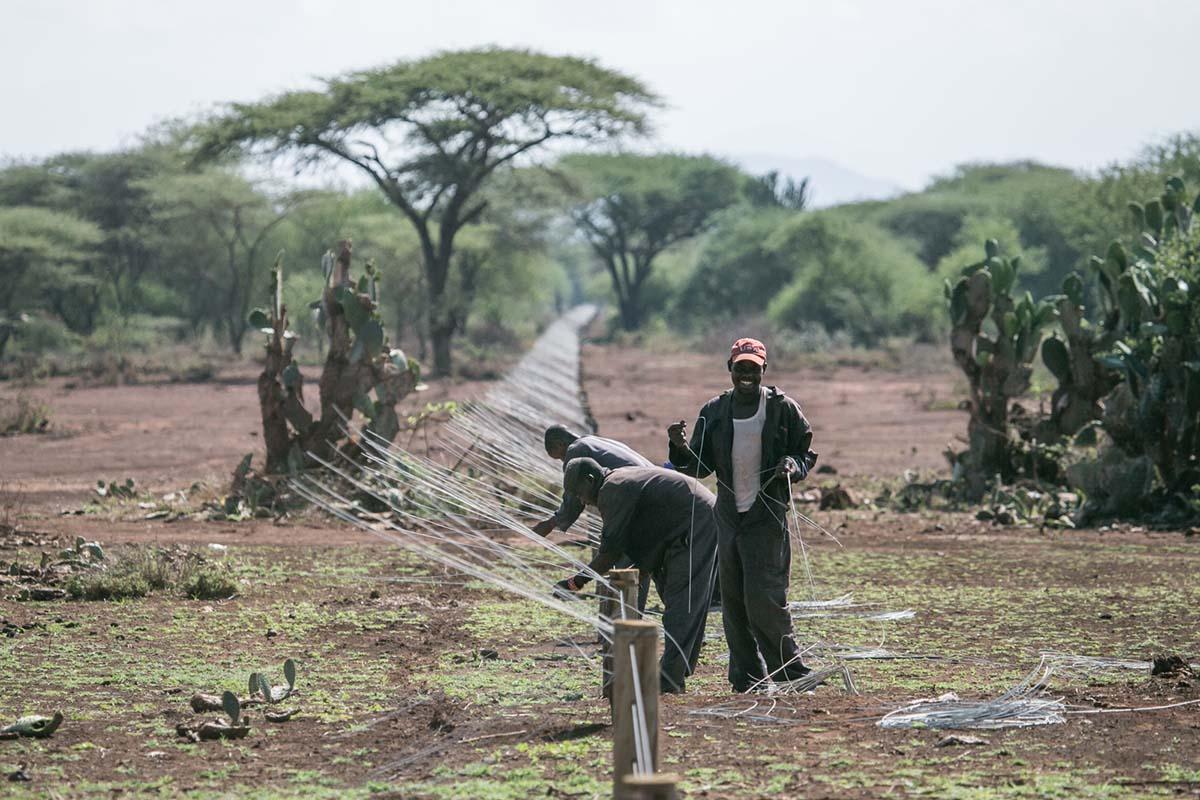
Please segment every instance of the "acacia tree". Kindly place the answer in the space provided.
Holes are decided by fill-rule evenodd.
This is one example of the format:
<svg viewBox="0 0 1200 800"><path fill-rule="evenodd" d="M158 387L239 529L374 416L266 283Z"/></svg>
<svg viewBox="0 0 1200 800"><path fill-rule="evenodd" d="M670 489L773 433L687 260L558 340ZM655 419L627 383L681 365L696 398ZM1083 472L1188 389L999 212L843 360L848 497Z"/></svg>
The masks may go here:
<svg viewBox="0 0 1200 800"><path fill-rule="evenodd" d="M446 297L456 238L463 228L479 219L487 204L479 193L486 180L499 168L555 140L605 141L646 130L645 110L657 99L637 80L580 58L550 56L530 51L492 48L446 53L326 80L320 90L288 92L256 104L237 104L196 130L197 157L214 158L233 151L297 156L304 166L324 161L347 162L367 175L412 224L420 241L428 297L435 375L447 375L451 367L451 340L459 325Z"/></svg>
<svg viewBox="0 0 1200 800"><path fill-rule="evenodd" d="M739 201L743 176L731 166L711 157L670 154L654 155L579 155L566 157L561 164L566 177L577 187L581 201L571 210L576 223L607 270L617 299L623 329L636 331L644 321L643 289L652 272L655 259L667 248L710 229L717 213Z"/></svg>
<svg viewBox="0 0 1200 800"><path fill-rule="evenodd" d="M71 284L80 278L75 266L89 256L102 237L100 230L91 223L63 213L42 208L18 206L0 209L0 356L2 356L12 333L18 328L26 311L33 310L47 292Z"/></svg>
<svg viewBox="0 0 1200 800"><path fill-rule="evenodd" d="M76 152L57 155L40 162L15 165L0 171L0 206L38 206L78 217L98 225L105 238L78 267L81 280L48 291L48 302L69 329L80 334L91 334L101 313L108 308L120 314L136 310L141 282L157 272L161 264L158 251L150 245L150 206L142 182L153 175L170 170L172 150L166 145L148 144L137 149L107 153Z"/></svg>
<svg viewBox="0 0 1200 800"><path fill-rule="evenodd" d="M224 329L230 349L240 357L245 334L249 329L247 318L257 288L264 283L265 260L271 256L267 248L270 234L305 196L300 193L274 201L245 179L224 170L210 170L206 172L159 176L142 182L151 199L156 221L172 241L171 247L191 251L179 261L193 295L187 302L197 313L210 317L214 325Z"/></svg>
<svg viewBox="0 0 1200 800"><path fill-rule="evenodd" d="M97 224L106 236L98 249L99 256L92 269L108 291L118 313L128 313L136 307L140 285L145 278L154 274L161 266L160 254L151 245L150 227L153 222L149 197L144 184L147 179L170 170L173 166L168 146L147 145L139 149L102 154L86 153L65 154L46 161L46 167L67 182L73 194L68 207Z"/></svg>

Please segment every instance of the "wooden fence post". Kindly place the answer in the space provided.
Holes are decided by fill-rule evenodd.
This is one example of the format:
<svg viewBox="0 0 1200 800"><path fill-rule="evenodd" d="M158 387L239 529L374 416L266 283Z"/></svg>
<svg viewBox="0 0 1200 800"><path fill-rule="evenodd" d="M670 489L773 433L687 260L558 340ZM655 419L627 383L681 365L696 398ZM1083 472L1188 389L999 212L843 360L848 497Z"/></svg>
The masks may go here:
<svg viewBox="0 0 1200 800"><path fill-rule="evenodd" d="M631 773L653 773L657 767L659 746L658 704L659 696L658 627L654 622L639 620L616 620L614 624L613 657L613 786L614 798L627 798L623 780Z"/></svg>
<svg viewBox="0 0 1200 800"><path fill-rule="evenodd" d="M641 615L637 604L640 579L640 571L634 567L624 569L612 569L608 574L610 583L620 596L622 605L618 607L615 617L622 619L640 619Z"/></svg>
<svg viewBox="0 0 1200 800"><path fill-rule="evenodd" d="M609 586L600 585L600 613L602 618L614 621L620 619L641 619L637 607L637 597L640 573L637 569L612 569L607 576ZM612 644L602 638L600 648L602 659L602 697L612 701Z"/></svg>
<svg viewBox="0 0 1200 800"><path fill-rule="evenodd" d="M602 675L601 696L611 702L612 698L612 671L613 667L612 648L612 642L601 635L600 642L600 650L602 661ZM600 599L600 612L601 619L612 621L620 618L619 607L619 596L615 589L604 583L600 583L598 587Z"/></svg>

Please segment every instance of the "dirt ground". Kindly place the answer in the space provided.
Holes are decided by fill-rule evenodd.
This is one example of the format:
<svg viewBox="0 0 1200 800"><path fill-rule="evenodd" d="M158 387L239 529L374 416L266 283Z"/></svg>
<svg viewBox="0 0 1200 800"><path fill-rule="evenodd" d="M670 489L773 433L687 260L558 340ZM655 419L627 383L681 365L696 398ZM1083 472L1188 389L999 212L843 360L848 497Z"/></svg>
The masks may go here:
<svg viewBox="0 0 1200 800"><path fill-rule="evenodd" d="M0 482L19 483L28 502L47 507L85 500L99 481L134 479L136 484L152 492L167 492L199 482L224 482L243 455L253 451L260 466L263 460L256 383L258 369L246 363L223 371L216 379L201 383L150 382L123 386L81 387L77 378L52 378L31 389L0 383L0 402L7 402L22 394L49 407L52 423L48 434L0 438ZM428 390L411 395L403 406L412 414L426 403L475 399L486 387L480 382L450 380L430 382Z"/></svg>
<svg viewBox="0 0 1200 800"><path fill-rule="evenodd" d="M924 472L946 470L945 448L957 437L964 436L966 415L956 407L966 387L959 375L946 371L918 375L834 364L817 368L776 370L770 365L764 383L777 386L800 403L814 430L814 449L820 454L819 465L834 467L841 476L894 478L908 469ZM667 458L666 429L671 422L686 419L690 431L701 405L730 386L723 354L663 353L589 345L585 347L584 386L601 434L626 442L649 457L661 461Z"/></svg>
<svg viewBox="0 0 1200 800"><path fill-rule="evenodd" d="M611 743L606 705L598 699L591 630L428 564L315 514L253 521L149 520L137 503L203 481L215 493L238 458L258 445L253 372L242 367L214 383L68 389L61 380L28 391L46 401L57 433L0 439L0 506L18 530L0 535L0 565L29 564L80 535L104 543L109 560L158 545L187 546L228 568L241 586L231 599L189 600L163 592L123 602L19 601L0 583L0 718L62 710L67 719L51 739L0 741L0 773L28 777L3 784L13 797L76 796L434 797L499 798L610 796ZM663 697L661 753L688 797L1200 797L1200 703L1134 713L1121 708L1165 706L1200 699L1196 678L1126 670L1054 674L1047 690L1071 709L1063 724L1001 731L967 731L979 744L939 746L947 731L880 728L879 717L908 701L954 691L965 699L996 697L1037 665L1042 650L1142 661L1159 652L1200 656L1200 537L1121 526L1095 532L996 527L959 512L807 511L842 543L809 536L813 594L824 599L847 594L879 611L913 611L913 617L886 622L857 617L798 618L801 641L884 648L911 658L847 661L861 695L824 685L812 694L774 699L729 694L718 614L712 614L706 654L685 695ZM905 469L942 470L941 450L964 429L953 373L905 375L877 369L821 367L770 376L801 401L817 432L815 448L838 472L812 481L851 481L863 487L893 480ZM588 346L584 380L600 430L659 458L668 422L693 417L702 402L725 387L720 358ZM299 662L295 719L275 725L252 708L252 733L241 741L192 743L175 736L175 724L197 719L187 704L194 691L242 690L251 671L264 669L278 684L286 657ZM79 515L96 480L127 478L147 490L133 501L93 505ZM435 385L413 403L477 396L480 384ZM753 705L776 723L698 714L718 706L744 711ZM796 561L792 597L810 595L802 564Z"/></svg>

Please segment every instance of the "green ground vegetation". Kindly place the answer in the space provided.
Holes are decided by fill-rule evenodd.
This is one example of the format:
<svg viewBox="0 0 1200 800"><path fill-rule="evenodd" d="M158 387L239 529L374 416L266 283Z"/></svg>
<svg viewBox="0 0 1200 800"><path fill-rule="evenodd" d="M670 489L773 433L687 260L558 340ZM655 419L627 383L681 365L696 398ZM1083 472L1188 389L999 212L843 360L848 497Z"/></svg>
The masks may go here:
<svg viewBox="0 0 1200 800"><path fill-rule="evenodd" d="M190 600L163 591L119 601L0 602L0 615L28 625L0 643L0 706L11 716L62 709L68 722L48 741L0 742L0 766L10 772L25 762L37 781L14 796L35 796L49 788L66 797L113 791L220 797L234 781L251 796L345 796L389 790L420 797L519 797L543 795L553 787L585 797L605 796L608 784L607 706L596 696L597 672L590 629L532 604L462 580L445 585L403 553L384 547L297 549L230 546L221 565L241 589L231 600ZM931 658L849 662L864 698L853 700L828 687L800 701L803 709L829 709L776 738L754 723L689 718L686 709L727 700L719 613L710 616L710 639L687 696L666 705L663 739L665 766L682 774L686 790L730 797L755 796L761 791L871 793L891 788L905 795L980 798L1052 796L1149 797L1194 779L1199 766L1182 730L1158 742L1143 770L1128 771L1109 758L1101 740L1083 755L1077 743L1108 735L1074 722L1048 729L987 734L988 745L967 750L933 748L938 731L879 732L870 722L883 708L953 690L965 697L992 697L1019 680L1046 650L1140 660L1158 652L1200 653L1193 612L1200 600L1200 588L1183 577L1194 573L1195 547L1126 537L1084 542L1073 532L996 537L989 542L987 560L953 540L973 525L964 515L941 514L947 530L940 542L838 548L823 542L810 549L815 591L822 599L852 589L854 601L878 610L913 610L914 618L884 623L843 616L799 618L796 630L801 641L887 649ZM282 726L259 725L241 742L186 744L174 736L174 719L191 717L186 700L194 692L243 691L247 675L288 659L297 660L300 717ZM1116 671L1086 678L1056 677L1052 690L1078 697L1133 696L1150 705L1164 698L1147 675ZM422 726L425 744L394 740L372 727L398 709L422 707L439 706L454 730ZM439 737L451 748L415 771L383 769ZM578 736L554 741L533 732L582 726L594 728ZM106 770L103 752L117 752L136 769ZM793 596L803 597L802 564L797 561ZM169 753L170 769L158 769L149 753ZM1136 720L1114 714L1115 730ZM108 547L107 557L118 560L124 548Z"/></svg>

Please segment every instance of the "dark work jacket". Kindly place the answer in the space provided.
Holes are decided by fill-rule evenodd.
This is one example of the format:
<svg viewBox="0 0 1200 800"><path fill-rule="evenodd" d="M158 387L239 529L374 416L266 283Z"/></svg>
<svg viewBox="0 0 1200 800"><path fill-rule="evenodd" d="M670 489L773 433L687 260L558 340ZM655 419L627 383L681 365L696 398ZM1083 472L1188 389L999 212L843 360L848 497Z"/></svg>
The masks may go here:
<svg viewBox="0 0 1200 800"><path fill-rule="evenodd" d="M643 456L619 441L593 435L586 435L578 438L567 447L563 460L564 469L569 461L582 457L592 458L604 468L611 469L633 466L651 467L655 465ZM555 514L555 528L565 531L576 521L583 511L584 505L577 496L564 493L561 503Z"/></svg>
<svg viewBox="0 0 1200 800"><path fill-rule="evenodd" d="M598 492L596 507L604 521L598 553L611 556L626 555L642 571L654 573L662 567L665 555L672 544L687 545L694 528L696 542L707 542L714 547L716 540L715 499L710 491L696 480L680 473L658 467L624 467L607 472Z"/></svg>
<svg viewBox="0 0 1200 800"><path fill-rule="evenodd" d="M773 386L767 386L760 475L766 490L761 490L754 504L746 513L749 520L756 522L771 521L785 527L791 486L780 478L770 480L774 470L786 455L792 457L801 469L791 477L793 481L804 479L818 457L811 449L812 430L798 403ZM675 469L701 479L715 472L718 481L717 512L719 519L732 530L737 528L739 519L734 492L732 453L734 430L732 410L732 388L705 403L692 430L690 451L669 442L669 458Z"/></svg>

